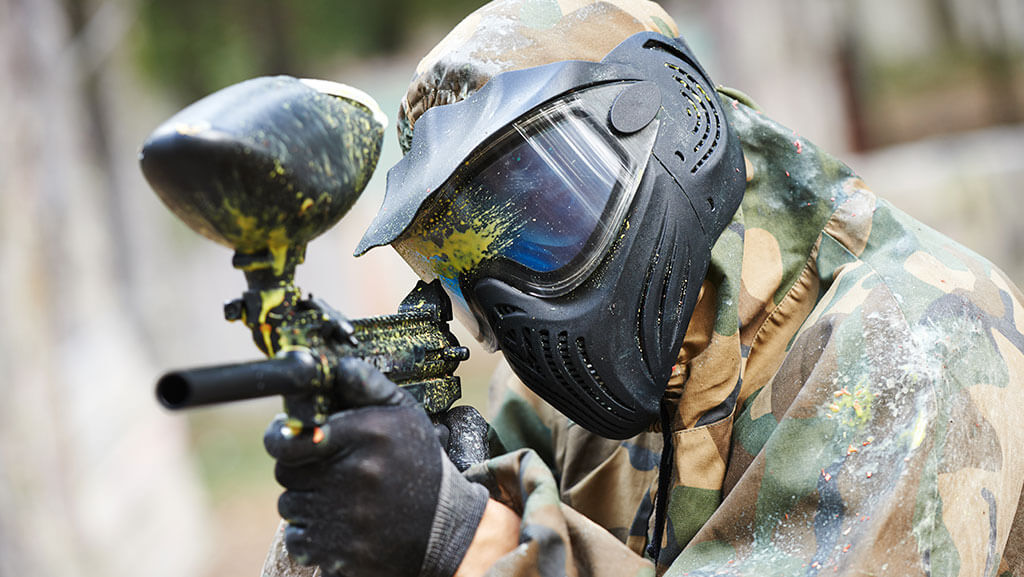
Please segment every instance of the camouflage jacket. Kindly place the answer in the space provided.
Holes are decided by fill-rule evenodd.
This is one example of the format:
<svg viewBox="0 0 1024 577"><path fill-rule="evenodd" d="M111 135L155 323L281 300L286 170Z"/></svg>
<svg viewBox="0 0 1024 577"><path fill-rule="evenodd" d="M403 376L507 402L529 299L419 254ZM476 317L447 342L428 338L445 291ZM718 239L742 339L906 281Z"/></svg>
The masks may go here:
<svg viewBox="0 0 1024 577"><path fill-rule="evenodd" d="M740 211L714 248L712 266L667 392L676 405L672 437L674 456L667 526L657 567L642 555L653 528L662 434L654 430L625 441L607 441L573 424L527 390L506 368L495 376L491 398L500 401L492 423L508 452L466 472L522 516L521 545L492 568L491 575L795 575L1024 575L1024 512L1019 511L1024 473L1024 429L1013 423L1024 407L1024 296L993 264L878 199L848 167L741 101L722 95L731 121L741 138L747 162L748 189ZM725 418L696 427L704 414L725 407Z"/></svg>

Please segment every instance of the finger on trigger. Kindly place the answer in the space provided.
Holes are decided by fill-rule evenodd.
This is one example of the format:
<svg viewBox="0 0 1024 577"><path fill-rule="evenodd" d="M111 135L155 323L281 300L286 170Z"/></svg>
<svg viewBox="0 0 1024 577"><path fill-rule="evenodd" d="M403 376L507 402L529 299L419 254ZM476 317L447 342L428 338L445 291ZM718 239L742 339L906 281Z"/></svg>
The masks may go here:
<svg viewBox="0 0 1024 577"><path fill-rule="evenodd" d="M361 359L353 357L342 358L338 365L338 375L337 400L343 408L355 408L367 406L382 405L415 406L416 402L411 395L399 387L373 366Z"/></svg>

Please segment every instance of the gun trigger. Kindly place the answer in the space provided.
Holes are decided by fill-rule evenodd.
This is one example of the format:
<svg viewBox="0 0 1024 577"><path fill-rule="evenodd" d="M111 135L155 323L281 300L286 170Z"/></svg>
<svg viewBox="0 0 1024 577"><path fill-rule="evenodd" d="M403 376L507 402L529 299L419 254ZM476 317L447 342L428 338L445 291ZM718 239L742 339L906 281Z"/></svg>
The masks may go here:
<svg viewBox="0 0 1024 577"><path fill-rule="evenodd" d="M344 319L338 323L338 329L350 346L355 347L359 345L359 341L355 335L355 327L346 319Z"/></svg>
<svg viewBox="0 0 1024 577"><path fill-rule="evenodd" d="M324 315L324 319L330 328L327 332L353 347L359 346L359 342L355 335L355 328L348 318L333 308L322 299L311 296L311 301L320 311Z"/></svg>

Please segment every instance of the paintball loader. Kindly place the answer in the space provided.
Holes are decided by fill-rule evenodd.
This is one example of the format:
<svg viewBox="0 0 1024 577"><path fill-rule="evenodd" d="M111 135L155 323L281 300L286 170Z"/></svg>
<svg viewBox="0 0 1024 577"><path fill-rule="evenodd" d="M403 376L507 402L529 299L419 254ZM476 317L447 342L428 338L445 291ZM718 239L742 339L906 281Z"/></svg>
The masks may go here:
<svg viewBox="0 0 1024 577"><path fill-rule="evenodd" d="M353 356L366 360L411 393L437 421L460 395L460 383L453 370L469 355L450 332L451 305L439 284L418 283L395 314L351 321L317 298L304 298L294 284L295 268L303 261L307 243L334 225L349 209L368 182L377 162L386 119L370 97L345 85L283 77L261 77L225 88L187 107L156 129L144 144L139 158L144 175L163 202L193 230L234 250L233 266L245 274L249 290L224 306L225 318L244 323L267 360L170 372L158 380L156 394L163 406L173 409L281 394L294 431L318 427L336 410L334 373L341 359Z"/></svg>

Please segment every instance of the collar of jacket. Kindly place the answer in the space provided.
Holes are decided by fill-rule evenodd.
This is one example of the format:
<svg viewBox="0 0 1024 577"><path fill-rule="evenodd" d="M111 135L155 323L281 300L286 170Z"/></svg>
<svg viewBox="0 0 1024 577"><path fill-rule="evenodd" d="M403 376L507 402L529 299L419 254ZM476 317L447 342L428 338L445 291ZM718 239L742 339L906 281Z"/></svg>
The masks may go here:
<svg viewBox="0 0 1024 577"><path fill-rule="evenodd" d="M839 211L851 191L863 185L849 168L793 131L764 116L749 98L735 90L719 89L725 110L741 141L746 161L747 188L742 205L713 249L709 271L665 395L677 407L673 429L688 429L716 422L733 415L734 409L769 381L783 361L789 343L818 300L823 284L815 264L821 234L829 227L841 229L856 244L864 242L871 229L861 230L850 223L861 220Z"/></svg>

